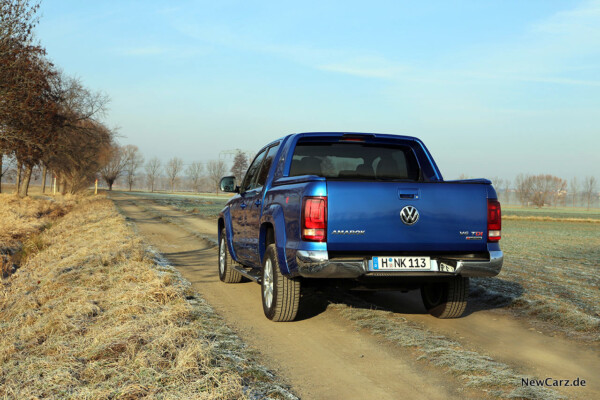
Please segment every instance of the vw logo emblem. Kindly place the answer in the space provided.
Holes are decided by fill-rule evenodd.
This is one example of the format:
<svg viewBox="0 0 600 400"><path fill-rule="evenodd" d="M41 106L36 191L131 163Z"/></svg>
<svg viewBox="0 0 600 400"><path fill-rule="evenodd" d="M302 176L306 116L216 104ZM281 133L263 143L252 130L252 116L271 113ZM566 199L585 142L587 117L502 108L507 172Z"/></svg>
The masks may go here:
<svg viewBox="0 0 600 400"><path fill-rule="evenodd" d="M418 221L419 217L419 213L417 209L415 207L411 206L405 206L400 212L400 217L403 223L407 225L412 225L416 223Z"/></svg>

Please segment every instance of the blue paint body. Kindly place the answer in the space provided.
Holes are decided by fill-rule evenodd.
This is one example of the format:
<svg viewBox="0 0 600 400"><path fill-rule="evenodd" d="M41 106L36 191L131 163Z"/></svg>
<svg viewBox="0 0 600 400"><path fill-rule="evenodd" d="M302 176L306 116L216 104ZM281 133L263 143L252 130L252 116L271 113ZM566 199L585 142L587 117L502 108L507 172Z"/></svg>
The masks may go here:
<svg viewBox="0 0 600 400"><path fill-rule="evenodd" d="M482 179L458 181L445 181L427 148L419 139L413 137L378 134L363 134L365 143L398 144L409 146L414 152L423 176L422 181L414 182L362 180L335 180L313 175L289 176L292 155L299 140L305 138L315 141L336 142L349 133L301 133L287 136L264 147L280 141L280 147L263 186L232 197L219 215L219 233L225 226L229 252L235 260L248 267L260 268L270 234L277 247L281 272L289 276L297 276L296 254L297 250L322 250L338 254L387 254L477 253L499 250L499 243L487 243L487 199L497 199L496 193L488 180ZM309 242L301 240L301 205L304 196L327 196L328 209L327 242ZM400 210L407 205L415 206L420 214L418 223L409 226L401 222ZM332 230L365 230L363 235L333 235ZM464 231L484 233L480 240L465 240Z"/></svg>

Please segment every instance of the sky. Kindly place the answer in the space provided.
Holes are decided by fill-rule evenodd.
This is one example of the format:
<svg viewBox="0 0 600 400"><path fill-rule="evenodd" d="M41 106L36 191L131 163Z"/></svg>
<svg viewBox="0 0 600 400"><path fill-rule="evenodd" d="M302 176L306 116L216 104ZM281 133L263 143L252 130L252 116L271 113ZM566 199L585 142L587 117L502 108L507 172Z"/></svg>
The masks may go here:
<svg viewBox="0 0 600 400"><path fill-rule="evenodd" d="M111 99L104 123L119 130L121 144L136 144L147 159L180 157L187 163L221 158L231 161L225 152L237 149L253 153L268 142L291 133L313 131L371 132L417 136L425 142L447 180L461 176L514 179L518 173L548 173L567 179L600 174L600 1L537 0L519 1L298 1L133 1L43 0L37 34L50 59L66 73L80 78L90 88L107 93Z"/></svg>

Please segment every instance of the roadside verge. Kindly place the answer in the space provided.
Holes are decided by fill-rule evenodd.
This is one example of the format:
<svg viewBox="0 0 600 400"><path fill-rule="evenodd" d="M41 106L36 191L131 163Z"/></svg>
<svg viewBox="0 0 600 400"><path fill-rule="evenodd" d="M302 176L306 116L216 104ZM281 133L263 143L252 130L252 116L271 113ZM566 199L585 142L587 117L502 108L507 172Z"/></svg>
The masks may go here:
<svg viewBox="0 0 600 400"><path fill-rule="evenodd" d="M39 236L44 245L42 250L28 259L15 274L3 281L0 302L0 397L17 398L178 398L226 399L237 398L296 398L270 371L254 361L254 356L204 300L196 293L174 268L170 267L145 245L108 199L83 199L71 212Z"/></svg>

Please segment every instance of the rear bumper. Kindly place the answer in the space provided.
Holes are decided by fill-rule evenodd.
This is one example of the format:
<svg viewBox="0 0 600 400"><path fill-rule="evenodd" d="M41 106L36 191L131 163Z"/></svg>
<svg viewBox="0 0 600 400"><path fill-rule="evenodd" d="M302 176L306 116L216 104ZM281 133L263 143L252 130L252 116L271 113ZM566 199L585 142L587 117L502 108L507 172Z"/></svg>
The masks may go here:
<svg viewBox="0 0 600 400"><path fill-rule="evenodd" d="M444 276L460 275L466 277L490 277L498 275L503 263L503 251L489 251L489 260L451 260L431 258L431 270L415 272L411 271L389 272L380 273L368 271L368 258L337 260L329 260L327 251L323 250L312 251L298 250L296 254L296 260L299 275L308 278L357 278L364 275L383 276ZM451 265L455 268L454 272L443 272L438 269L441 262Z"/></svg>

